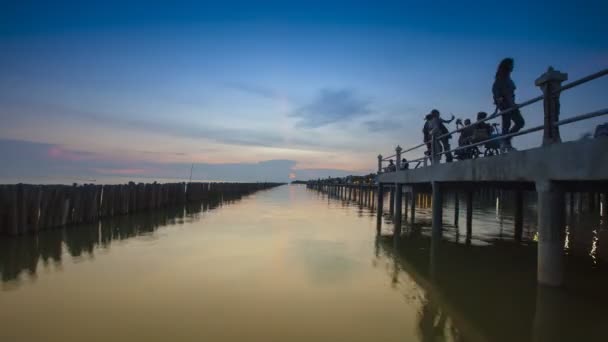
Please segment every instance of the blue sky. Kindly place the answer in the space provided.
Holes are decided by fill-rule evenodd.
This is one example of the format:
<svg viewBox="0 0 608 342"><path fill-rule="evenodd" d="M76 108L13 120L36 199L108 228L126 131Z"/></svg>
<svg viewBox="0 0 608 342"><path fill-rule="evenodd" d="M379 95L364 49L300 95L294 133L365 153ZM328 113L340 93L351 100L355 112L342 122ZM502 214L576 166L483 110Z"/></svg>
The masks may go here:
<svg viewBox="0 0 608 342"><path fill-rule="evenodd" d="M15 151L3 158L13 167L0 170L0 177L16 179L28 168L28 177L46 175L94 178L109 176L188 177L191 163L195 163L195 179L253 180L263 173L265 180L286 180L289 175L301 178L373 172L377 153L390 154L396 145L406 146L419 143L424 114L436 107L446 116L471 117L479 110L492 111L491 85L497 63L506 56L515 57L516 67L513 77L518 86L517 97L522 100L539 94L533 82L550 65L569 74L571 81L608 66L608 27L605 22L608 5L600 1L562 3L490 2L332 2L128 2L20 2L4 5L0 17L0 149ZM600 80L562 96L563 117L606 107L607 80ZM564 139L575 139L602 120L563 128ZM542 121L542 108L534 105L524 111L529 127ZM532 147L541 141L537 135L519 139L515 146Z"/></svg>

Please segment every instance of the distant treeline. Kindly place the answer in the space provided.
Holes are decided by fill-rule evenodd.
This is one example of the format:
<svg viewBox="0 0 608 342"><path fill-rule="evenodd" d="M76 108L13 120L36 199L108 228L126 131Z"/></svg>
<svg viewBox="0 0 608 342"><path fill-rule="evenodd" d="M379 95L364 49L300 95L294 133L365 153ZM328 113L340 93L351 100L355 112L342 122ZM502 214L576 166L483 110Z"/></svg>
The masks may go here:
<svg viewBox="0 0 608 342"><path fill-rule="evenodd" d="M18 235L26 233L35 233L39 231L69 225L94 222L102 218L162 208L200 201L215 197L221 198L225 195L240 196L281 185L281 183L169 183L165 184L151 183L130 183L122 185L95 185L91 184L79 185L31 185L27 184L7 185L0 185L0 235Z"/></svg>

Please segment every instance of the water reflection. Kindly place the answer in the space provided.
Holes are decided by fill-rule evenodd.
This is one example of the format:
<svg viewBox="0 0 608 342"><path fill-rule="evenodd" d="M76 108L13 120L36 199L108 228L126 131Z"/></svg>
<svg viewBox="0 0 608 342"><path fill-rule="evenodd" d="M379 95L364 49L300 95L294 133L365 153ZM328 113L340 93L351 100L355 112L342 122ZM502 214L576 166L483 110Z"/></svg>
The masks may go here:
<svg viewBox="0 0 608 342"><path fill-rule="evenodd" d="M260 193L212 215L203 213L233 200L216 201L137 216L116 217L92 226L46 232L40 235L2 241L0 263L5 287L19 286L19 290L0 292L0 311L2 341L58 341L82 339L148 341L155 340L212 341L518 341L602 340L606 314L608 276L600 261L594 268L588 260L593 236L597 236L595 254L600 259L604 230L579 224L575 216L570 227L570 246L585 245L587 260L570 254L566 259L566 291L556 291L536 288L536 246L530 238L519 244L508 231L510 218L509 194L503 195L497 216L495 199L477 204L473 229L473 242L467 246L463 226L455 227L452 196L446 196L446 233L443 240L433 242L430 237L430 212L425 206L429 199L421 200L413 227L405 219L403 233L394 240L390 214L382 216L382 235L375 237L376 221L375 210L354 201L287 186ZM535 232L534 217L527 213L527 228ZM42 268L65 269L45 277ZM41 275L31 287L19 279L34 278ZM158 229L162 225L183 225L183 229ZM95 262L70 263L95 258ZM38 329L28 329L34 321Z"/></svg>
<svg viewBox="0 0 608 342"><path fill-rule="evenodd" d="M421 298L422 308L419 315L418 328L421 341L561 341L588 340L599 341L605 336L604 326L608 319L608 313L602 309L608 302L605 292L599 290L608 286L608 278L605 273L590 268L583 270L578 263L570 267L570 288L572 292L541 287L537 288L535 280L536 270L535 249L507 241L490 246L469 246L442 240L438 246L432 246L431 237L404 235L397 239L387 236L378 236L376 243L376 264L391 264L389 274L391 285L407 294L412 292L405 279L411 278L425 290Z"/></svg>
<svg viewBox="0 0 608 342"><path fill-rule="evenodd" d="M37 235L28 235L11 238L0 238L0 274L4 289L16 288L21 282L22 275L26 274L31 281L35 281L40 263L46 269L61 270L61 265L64 252L68 254L76 261L84 257L94 258L95 249L107 249L115 242L141 236L150 235L160 228L169 225L199 221L201 213L236 201L241 197L230 197L224 194L224 197L211 198L201 203L189 203L183 206L161 209L151 212L105 218L94 224L88 224L60 229L45 231Z"/></svg>

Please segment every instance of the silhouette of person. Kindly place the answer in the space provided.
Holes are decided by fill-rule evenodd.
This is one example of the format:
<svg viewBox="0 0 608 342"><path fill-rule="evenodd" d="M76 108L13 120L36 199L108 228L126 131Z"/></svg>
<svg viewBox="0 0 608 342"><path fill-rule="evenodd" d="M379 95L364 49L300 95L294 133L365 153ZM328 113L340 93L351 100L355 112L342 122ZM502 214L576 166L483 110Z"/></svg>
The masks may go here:
<svg viewBox="0 0 608 342"><path fill-rule="evenodd" d="M495 80L492 89L495 104L501 112L513 107L516 106L515 101L515 94L516 86L511 78L511 74L514 68L514 60L511 58L505 58L499 63L495 76ZM515 109L509 113L502 115L502 133L503 135L517 132L526 124L519 109ZM502 141L502 147L503 151L512 150L511 139L507 138ZM511 121L513 121L513 127L511 127Z"/></svg>

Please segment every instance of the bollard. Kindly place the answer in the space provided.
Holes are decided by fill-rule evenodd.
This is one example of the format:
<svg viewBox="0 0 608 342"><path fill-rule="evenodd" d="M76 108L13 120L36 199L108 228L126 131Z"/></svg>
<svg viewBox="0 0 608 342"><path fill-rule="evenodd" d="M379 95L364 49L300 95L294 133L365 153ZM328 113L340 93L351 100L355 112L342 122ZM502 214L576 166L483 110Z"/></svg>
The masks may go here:
<svg viewBox="0 0 608 342"><path fill-rule="evenodd" d="M396 148L395 147L396 155L396 167L397 171L401 170L401 153L402 149L398 144Z"/></svg>
<svg viewBox="0 0 608 342"><path fill-rule="evenodd" d="M535 81L535 85L541 88L544 96L544 122L543 145L545 145L562 142L561 141L559 126L554 125L559 121L560 107L560 92L558 91L561 87L562 82L568 79L568 75L555 70L550 66L547 71L537 79Z"/></svg>

